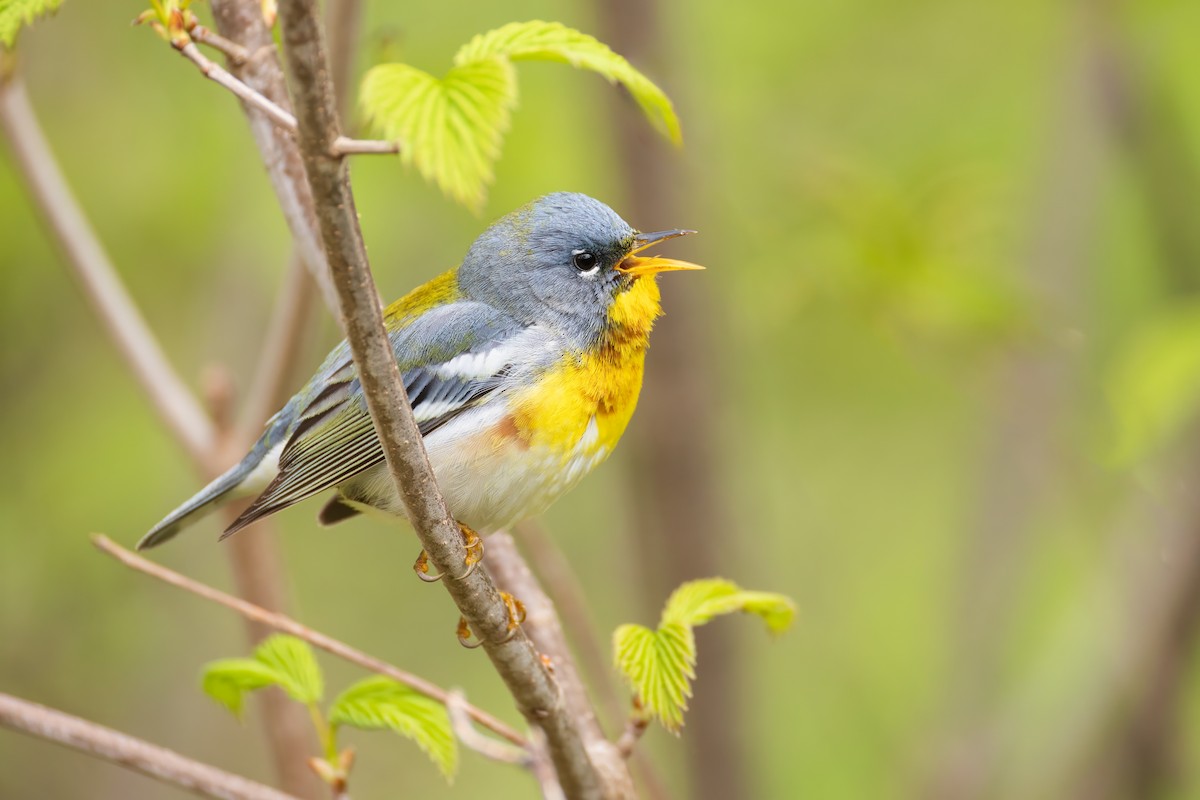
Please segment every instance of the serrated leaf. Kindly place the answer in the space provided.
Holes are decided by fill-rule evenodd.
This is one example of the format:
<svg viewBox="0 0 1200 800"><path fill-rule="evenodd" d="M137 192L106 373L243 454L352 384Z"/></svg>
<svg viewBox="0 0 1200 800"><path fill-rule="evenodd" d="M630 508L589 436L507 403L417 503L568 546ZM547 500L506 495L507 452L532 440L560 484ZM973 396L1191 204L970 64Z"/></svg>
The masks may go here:
<svg viewBox="0 0 1200 800"><path fill-rule="evenodd" d="M344 691L335 701L329 712L330 723L334 725L348 725L363 729L389 729L413 741L428 755L448 781L452 781L457 765L457 744L446 709L441 703L386 677L373 676L356 683Z"/></svg>
<svg viewBox="0 0 1200 800"><path fill-rule="evenodd" d="M317 703L322 699L324 690L322 673L310 646L300 639L282 634L274 634L263 641L256 650L254 656L255 660L272 670L279 678L278 683L294 700L307 704Z"/></svg>
<svg viewBox="0 0 1200 800"><path fill-rule="evenodd" d="M20 29L31 24L37 17L57 11L63 0L0 0L0 43L7 47L11 48Z"/></svg>
<svg viewBox="0 0 1200 800"><path fill-rule="evenodd" d="M1117 439L1114 456L1118 462L1128 463L1144 457L1175 435L1194 417L1200 402L1200 306L1195 303L1174 307L1157 315L1130 334L1117 350L1107 378L1108 395L1115 421Z"/></svg>
<svg viewBox="0 0 1200 800"><path fill-rule="evenodd" d="M783 631L792 623L796 608L788 597L778 594L743 590L731 581L719 578L710 578L687 582L674 591L665 606L662 617L663 623L673 622L692 627L706 623L716 616L737 612L754 613L762 618L771 632L776 633Z"/></svg>
<svg viewBox="0 0 1200 800"><path fill-rule="evenodd" d="M744 590L722 577L688 581L673 592L665 605L657 631L631 624L620 626L614 633L615 664L636 693L647 713L656 718L669 730L677 733L683 723L683 716L692 693L691 682L695 677L696 651L693 629L717 616L737 612L753 613L761 617L771 632L780 632L789 626L795 614L795 607L791 600L780 594Z"/></svg>
<svg viewBox="0 0 1200 800"><path fill-rule="evenodd" d="M503 134L507 131L517 96L516 80L511 64L502 59L492 58L454 67L442 80L405 64L385 64L374 67L365 75L360 95L363 108L387 138L398 142L405 165L415 165L425 179L438 184L449 196L476 210L483 204L486 188L494 180L493 165L499 155Z"/></svg>
<svg viewBox="0 0 1200 800"><path fill-rule="evenodd" d="M494 167L518 97L514 60L545 60L561 62L597 73L629 90L656 128L678 143L680 139L679 121L669 100L663 92L625 60L592 37L557 23L535 22L515 23L475 37L456 54L453 67L442 79L406 64L381 64L366 72L360 91L360 104L365 114L387 139L398 142L404 164L414 165L426 180L436 183L448 196L478 211L494 178Z"/></svg>
<svg viewBox="0 0 1200 800"><path fill-rule="evenodd" d="M254 659L226 659L212 662L206 666L202 678L202 687L204 692L231 711L236 716L240 717L243 709L245 693L274 685L280 685L281 677L274 669Z"/></svg>
<svg viewBox="0 0 1200 800"><path fill-rule="evenodd" d="M677 144L681 142L681 132L678 118L670 101L662 90L631 65L627 60L593 37L559 23L536 20L509 24L475 37L457 52L454 63L460 65L498 56L514 60L532 60L555 61L597 73L614 83L620 83L630 92L653 126Z"/></svg>
<svg viewBox="0 0 1200 800"><path fill-rule="evenodd" d="M696 650L692 629L679 623L667 623L654 630L632 624L622 625L614 633L614 649L616 656L616 666L636 693L646 711L658 719L670 731L677 733L682 726L688 698L692 696L691 681L695 676Z"/></svg>

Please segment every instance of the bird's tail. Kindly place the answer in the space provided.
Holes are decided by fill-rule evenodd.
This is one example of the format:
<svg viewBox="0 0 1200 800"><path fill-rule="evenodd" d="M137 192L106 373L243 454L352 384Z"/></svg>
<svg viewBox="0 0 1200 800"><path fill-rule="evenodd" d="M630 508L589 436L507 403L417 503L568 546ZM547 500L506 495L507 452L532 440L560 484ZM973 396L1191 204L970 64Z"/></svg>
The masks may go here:
<svg viewBox="0 0 1200 800"><path fill-rule="evenodd" d="M225 502L260 491L266 483L259 480L248 480L262 467L266 468L271 466L263 462L278 458L278 451L271 452L266 434L253 448L242 461L215 479L204 488L161 520L138 543L135 549L142 550L156 546L176 536L179 532L208 515Z"/></svg>

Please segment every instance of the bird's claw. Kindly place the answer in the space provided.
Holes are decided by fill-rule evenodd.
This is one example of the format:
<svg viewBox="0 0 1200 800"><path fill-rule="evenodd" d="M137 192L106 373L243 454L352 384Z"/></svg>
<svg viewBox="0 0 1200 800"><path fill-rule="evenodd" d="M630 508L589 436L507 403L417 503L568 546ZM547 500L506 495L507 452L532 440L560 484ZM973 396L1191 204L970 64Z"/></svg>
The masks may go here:
<svg viewBox="0 0 1200 800"><path fill-rule="evenodd" d="M482 561L484 556L484 542L473 529L462 523L458 523L466 553L464 560L466 570L460 575L452 578L459 581L464 580L470 576ZM421 580L428 583L436 582L444 578L444 573L430 573L428 553L423 549L413 565L414 571Z"/></svg>
<svg viewBox="0 0 1200 800"><path fill-rule="evenodd" d="M433 583L439 581L444 577L442 573L430 573L428 554L423 548L413 565L413 569L419 579L428 583Z"/></svg>
<svg viewBox="0 0 1200 800"><path fill-rule="evenodd" d="M508 617L506 628L508 634L497 644L502 644L510 641L526 618L526 610L524 604L512 595L506 592L500 592L501 599L504 603ZM456 632L459 643L469 649L474 649L483 644L482 640L471 641L473 634L465 617L460 617Z"/></svg>

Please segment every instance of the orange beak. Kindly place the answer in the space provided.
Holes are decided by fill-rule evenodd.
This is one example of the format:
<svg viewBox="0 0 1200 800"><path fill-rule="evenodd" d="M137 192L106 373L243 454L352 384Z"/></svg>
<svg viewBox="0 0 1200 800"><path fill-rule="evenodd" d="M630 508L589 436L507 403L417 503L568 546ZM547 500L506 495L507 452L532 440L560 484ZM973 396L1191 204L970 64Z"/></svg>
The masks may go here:
<svg viewBox="0 0 1200 800"><path fill-rule="evenodd" d="M639 257L635 255L661 242L697 232L696 231L678 229L651 233L640 233L636 235L633 249L615 268L623 274L632 276L651 275L666 271L701 270L705 267L689 262L655 256L649 257Z"/></svg>

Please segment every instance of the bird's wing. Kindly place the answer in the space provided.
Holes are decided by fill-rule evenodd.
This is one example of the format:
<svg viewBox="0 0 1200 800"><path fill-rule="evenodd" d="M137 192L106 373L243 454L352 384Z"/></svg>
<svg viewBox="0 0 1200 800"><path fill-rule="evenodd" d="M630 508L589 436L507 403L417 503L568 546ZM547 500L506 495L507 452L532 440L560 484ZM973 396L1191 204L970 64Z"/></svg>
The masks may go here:
<svg viewBox="0 0 1200 800"><path fill-rule="evenodd" d="M391 335L392 343L420 432L423 437L476 404L501 385L513 358L521 354L520 344L525 327L488 305L462 300L427 311ZM283 412L295 415L289 436L279 456L278 473L264 491L225 531L225 537L258 519L336 485L383 461L383 449L376 435L348 348L344 343L332 353L307 389L295 397Z"/></svg>

